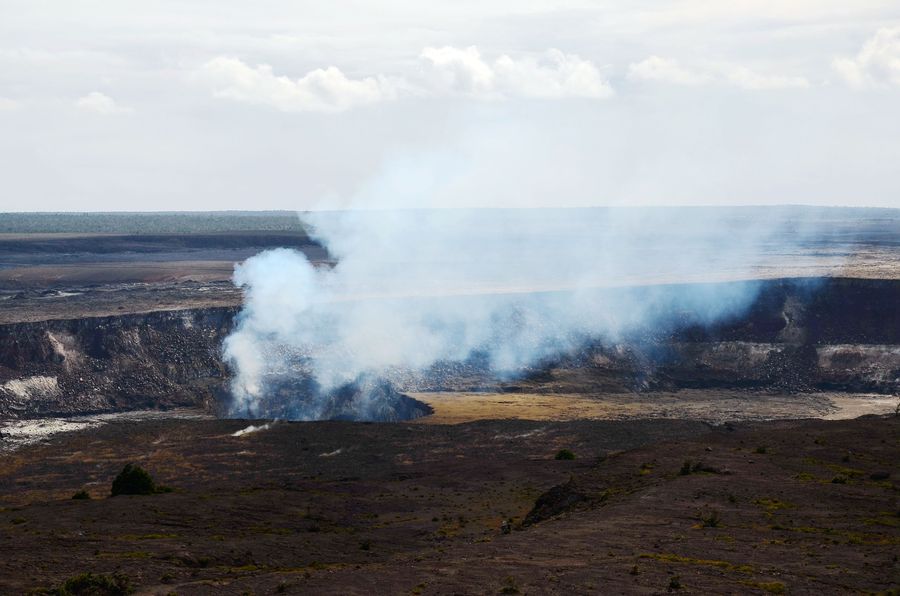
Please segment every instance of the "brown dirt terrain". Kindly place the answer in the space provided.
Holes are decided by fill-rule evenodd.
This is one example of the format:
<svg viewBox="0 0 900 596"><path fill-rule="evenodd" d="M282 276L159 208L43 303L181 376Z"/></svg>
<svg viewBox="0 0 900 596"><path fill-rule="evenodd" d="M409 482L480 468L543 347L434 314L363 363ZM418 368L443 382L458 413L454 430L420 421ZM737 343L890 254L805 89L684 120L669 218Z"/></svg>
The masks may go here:
<svg viewBox="0 0 900 596"><path fill-rule="evenodd" d="M897 461L900 456L900 419L891 417L836 421L791 421L718 426L675 420L596 422L486 421L452 426L407 424L287 423L235 437L247 421L153 421L107 425L97 430L63 435L3 457L0 475L0 591L11 594L54 585L81 573L122 573L145 594L277 593L664 593L838 593L897 589L899 580L900 520ZM174 493L108 498L111 479L127 461L139 462ZM554 460L554 454L563 447L576 453L575 461ZM72 494L85 487L92 500L71 500ZM504 535L500 524L510 517L514 530Z"/></svg>
<svg viewBox="0 0 900 596"><path fill-rule="evenodd" d="M686 389L678 392L624 393L609 393L600 395L468 392L412 392L408 395L430 406L435 412L414 422L424 424L456 424L488 419L513 419L559 421L574 420L626 420L639 418L701 420L719 423L737 420L763 420L809 418L846 419L871 414L892 414L900 402L900 397L887 395L831 392L794 394L713 389L699 390Z"/></svg>

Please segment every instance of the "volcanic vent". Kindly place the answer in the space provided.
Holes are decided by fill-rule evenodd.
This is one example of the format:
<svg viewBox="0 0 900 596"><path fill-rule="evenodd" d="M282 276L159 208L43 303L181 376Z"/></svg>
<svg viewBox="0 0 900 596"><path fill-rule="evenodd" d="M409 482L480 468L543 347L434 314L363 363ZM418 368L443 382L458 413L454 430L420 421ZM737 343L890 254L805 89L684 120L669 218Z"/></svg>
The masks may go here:
<svg viewBox="0 0 900 596"><path fill-rule="evenodd" d="M361 375L356 380L331 388L325 388L307 374L286 374L271 375L265 382L265 388L249 406L233 406L228 415L236 417L269 418L287 420L338 420L392 422L415 419L433 413L430 406L401 393L388 381L369 375Z"/></svg>

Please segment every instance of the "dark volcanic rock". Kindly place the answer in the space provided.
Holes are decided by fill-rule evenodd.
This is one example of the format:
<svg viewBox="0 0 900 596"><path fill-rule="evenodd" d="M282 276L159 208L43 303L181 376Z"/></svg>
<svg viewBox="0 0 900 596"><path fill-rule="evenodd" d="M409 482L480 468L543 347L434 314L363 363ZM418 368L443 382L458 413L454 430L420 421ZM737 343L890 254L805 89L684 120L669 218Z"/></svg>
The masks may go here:
<svg viewBox="0 0 900 596"><path fill-rule="evenodd" d="M529 526L561 514L577 504L586 501L587 497L575 488L571 481L564 484L554 486L537 499L534 506L523 520L523 526Z"/></svg>
<svg viewBox="0 0 900 596"><path fill-rule="evenodd" d="M262 394L247 409L232 409L226 414L230 417L245 418L264 418L288 420L335 420L392 422L415 419L432 413L432 408L426 404L402 394L389 382L383 379L365 376L331 389L325 389L307 375L295 373L268 382Z"/></svg>
<svg viewBox="0 0 900 596"><path fill-rule="evenodd" d="M213 391L223 386L227 373L220 354L221 342L230 330L236 309L213 308L103 317L0 325L0 417L30 417L175 406L211 406Z"/></svg>

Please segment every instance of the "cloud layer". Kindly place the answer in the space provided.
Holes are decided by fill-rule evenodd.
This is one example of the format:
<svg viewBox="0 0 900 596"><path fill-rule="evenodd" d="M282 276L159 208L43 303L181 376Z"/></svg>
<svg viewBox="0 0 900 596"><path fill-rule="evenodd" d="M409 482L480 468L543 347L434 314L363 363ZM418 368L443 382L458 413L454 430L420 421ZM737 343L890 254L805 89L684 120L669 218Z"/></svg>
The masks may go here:
<svg viewBox="0 0 900 596"><path fill-rule="evenodd" d="M863 46L855 57L851 58L846 57L835 59L833 64L835 69L848 84L857 89L887 85L900 86L900 27L879 29Z"/></svg>
<svg viewBox="0 0 900 596"><path fill-rule="evenodd" d="M662 58L658 56L651 56L644 60L630 65L628 71L629 80L661 82L678 85L729 84L747 90L764 90L808 87L809 83L805 77L763 73L755 71L744 65L724 63L714 64L690 68L682 66L677 60Z"/></svg>
<svg viewBox="0 0 900 596"><path fill-rule="evenodd" d="M565 98L581 98L602 99L612 96L612 89L593 63L573 54L567 54L557 49L551 49L540 55L515 59L504 53L491 63L483 58L477 47L458 48L446 46L441 48L429 47L422 50L421 57L427 64L428 91L432 93L457 93L478 98L511 98L518 97L556 99Z"/></svg>
<svg viewBox="0 0 900 596"><path fill-rule="evenodd" d="M0 159L5 164L0 211L38 209L305 209L352 204L356 197L387 194L404 206L542 206L805 203L897 206L900 182L891 156L900 153L899 4L894 0L809 0L711 3L705 0L461 0L451 3L334 1L322 3L265 0L264 6L233 0L187 3L165 0L137 5L104 0L75 4L61 0L7 0L0 11Z"/></svg>
<svg viewBox="0 0 900 596"><path fill-rule="evenodd" d="M553 48L540 55L515 59L505 54L490 62L485 60L475 46L460 48L446 47L426 47L420 54L420 68L407 75L376 75L353 79L336 67L317 68L296 79L275 74L271 65L251 66L237 58L219 57L204 63L200 76L211 85L215 96L241 102L268 106L285 112L336 112L380 102L406 98L465 97L486 100L517 98L563 99L568 97L599 99L611 97L612 89L593 63Z"/></svg>
<svg viewBox="0 0 900 596"><path fill-rule="evenodd" d="M396 98L397 94L396 86L383 77L368 77L361 79L351 79L334 66L312 70L297 80L274 74L272 67L264 64L252 67L235 58L218 57L206 63L202 70L213 85L215 96L243 102L270 106L283 111L312 111L333 112Z"/></svg>
<svg viewBox="0 0 900 596"><path fill-rule="evenodd" d="M85 111L104 115L132 113L133 109L121 106L112 98L100 92L94 91L80 98L75 102L75 106L79 109Z"/></svg>

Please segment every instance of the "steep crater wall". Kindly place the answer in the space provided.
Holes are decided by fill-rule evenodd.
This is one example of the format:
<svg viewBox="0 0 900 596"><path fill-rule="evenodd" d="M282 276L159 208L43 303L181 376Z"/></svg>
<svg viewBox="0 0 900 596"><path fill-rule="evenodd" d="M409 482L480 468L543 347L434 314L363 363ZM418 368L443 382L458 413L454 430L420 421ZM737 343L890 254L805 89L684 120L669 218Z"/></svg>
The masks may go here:
<svg viewBox="0 0 900 596"><path fill-rule="evenodd" d="M237 312L237 308L211 308L15 324L0 325L0 417L29 417L178 406L212 406L214 394L222 389L227 373L220 352L221 343L230 330Z"/></svg>
<svg viewBox="0 0 900 596"><path fill-rule="evenodd" d="M641 330L615 341L595 340L568 354L525 370L513 379L497 379L476 356L464 363L438 363L425 372L393 371L389 379L399 391L472 390L587 393L668 390L691 387L740 387L789 391L837 390L891 393L900 391L900 280L812 279L762 281L756 300L741 315L708 327L693 323L689 312L667 328ZM216 410L216 397L225 394L229 373L221 359L221 343L233 327L238 308L220 307L0 325L0 418L19 418L192 405Z"/></svg>
<svg viewBox="0 0 900 596"><path fill-rule="evenodd" d="M900 280L881 280L830 278L816 279L802 278L734 283L756 296L747 308L713 325L697 324L703 314L687 310L669 313L665 323L652 328L638 328L619 338L597 338L551 360L540 363L507 380L493 376L486 361L475 356L463 363L440 362L423 373L401 372L394 383L415 391L488 391L562 393L590 393L671 390L686 388L740 388L793 392L836 390L859 392L892 393L900 391ZM639 301L667 290L656 288L611 290L618 304L626 299ZM684 286L670 286L675 293Z"/></svg>
<svg viewBox="0 0 900 596"><path fill-rule="evenodd" d="M658 362L658 379L680 386L749 386L801 391L832 389L889 393L900 390L900 282L891 280L831 279L818 280L796 279L766 283L747 314L707 329L695 328L675 331Z"/></svg>

